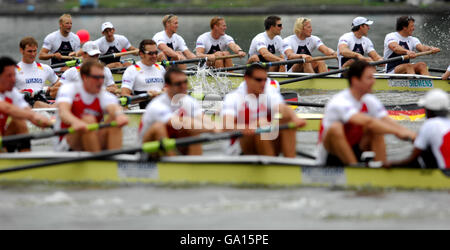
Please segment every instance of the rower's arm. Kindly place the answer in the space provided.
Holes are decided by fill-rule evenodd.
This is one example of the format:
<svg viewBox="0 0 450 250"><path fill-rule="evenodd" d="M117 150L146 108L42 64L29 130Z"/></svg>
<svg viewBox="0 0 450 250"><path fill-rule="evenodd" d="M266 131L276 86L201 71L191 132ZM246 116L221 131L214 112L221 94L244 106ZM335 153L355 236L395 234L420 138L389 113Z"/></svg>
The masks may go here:
<svg viewBox="0 0 450 250"><path fill-rule="evenodd" d="M51 50L44 48L42 48L39 54L39 59L42 60L48 60L54 57L54 55L53 54L49 54L49 51Z"/></svg>
<svg viewBox="0 0 450 250"><path fill-rule="evenodd" d="M449 79L450 75L450 71L446 71L442 76L442 79L445 80Z"/></svg>
<svg viewBox="0 0 450 250"><path fill-rule="evenodd" d="M1 113L5 114L14 118L30 120L33 118L33 113L31 110L27 109L23 109L16 106L12 104L5 101L0 101L0 113Z"/></svg>
<svg viewBox="0 0 450 250"><path fill-rule="evenodd" d="M384 59L374 50L368 53L368 54L370 58L374 61L380 61Z"/></svg>
<svg viewBox="0 0 450 250"><path fill-rule="evenodd" d="M196 51L196 56L199 58L203 58L208 56L209 55L205 54L205 50L206 49L199 47L195 49Z"/></svg>
<svg viewBox="0 0 450 250"><path fill-rule="evenodd" d="M57 93L59 89L62 84L61 83L58 78L58 81L50 86L48 91L50 96L54 99L56 98L57 94Z"/></svg>
<svg viewBox="0 0 450 250"><path fill-rule="evenodd" d="M128 51L134 51L138 50L138 49L131 45L127 50ZM137 51L137 52L132 55L139 56L139 51Z"/></svg>
<svg viewBox="0 0 450 250"><path fill-rule="evenodd" d="M61 102L57 104L59 116L62 122L66 124L68 124L76 129L82 127L83 125L86 126L86 123L77 117L71 112L71 107L73 106L69 103L65 102Z"/></svg>
<svg viewBox="0 0 450 250"><path fill-rule="evenodd" d="M413 151L409 157L405 159L401 160L388 162L383 165L388 168L393 167L410 167L411 165L413 166L416 164L410 164L412 163L422 154L422 150L419 149L415 147Z"/></svg>
<svg viewBox="0 0 450 250"><path fill-rule="evenodd" d="M327 56L337 56L337 52L323 44L317 49L320 51L320 52Z"/></svg>
<svg viewBox="0 0 450 250"><path fill-rule="evenodd" d="M291 49L287 49L285 52L285 54L288 60L299 59L303 58L307 59L311 58L311 56L304 54L299 54L293 53L295 52Z"/></svg>
<svg viewBox="0 0 450 250"><path fill-rule="evenodd" d="M106 110L109 115L110 115L110 119L116 121L118 126L121 127L122 127L128 124L129 121L127 116L128 115L124 114L122 107L116 104L111 104L106 107Z"/></svg>
<svg viewBox="0 0 450 250"><path fill-rule="evenodd" d="M267 48L261 48L259 51L259 52L267 61L272 62L278 61L282 61L284 60L280 57L276 56L270 52L269 52Z"/></svg>
<svg viewBox="0 0 450 250"><path fill-rule="evenodd" d="M123 96L131 96L132 92L132 90L127 88L121 88L121 90L120 95Z"/></svg>
<svg viewBox="0 0 450 250"><path fill-rule="evenodd" d="M412 52L412 51L406 49L401 46L396 42L390 42L388 46L390 50L391 50L395 53L399 55L405 55Z"/></svg>
<svg viewBox="0 0 450 250"><path fill-rule="evenodd" d="M247 56L246 55L246 53L242 50L240 46L233 42L231 42L228 46L232 52L233 51L236 55L237 54L241 57Z"/></svg>
<svg viewBox="0 0 450 250"><path fill-rule="evenodd" d="M183 53L187 59L192 59L197 58L195 54L193 53L188 49L187 48L184 52L183 50Z"/></svg>
<svg viewBox="0 0 450 250"><path fill-rule="evenodd" d="M417 50L421 52L432 51L434 52L432 53L436 53L440 52L440 49L435 47L424 45L422 44L418 44L416 47Z"/></svg>
<svg viewBox="0 0 450 250"><path fill-rule="evenodd" d="M416 133L402 126L398 124L394 125L394 123L386 120L391 118L385 117L380 119L374 118L362 113L357 113L350 117L349 122L356 125L364 126L368 128L375 133L382 134L392 134L401 139L408 139L412 140L416 137ZM400 129L399 125L403 129Z"/></svg>
<svg viewBox="0 0 450 250"><path fill-rule="evenodd" d="M121 89L120 89L115 85L117 84L113 84L108 86L107 85L106 90L109 92L115 95L117 94L121 94L122 93Z"/></svg>
<svg viewBox="0 0 450 250"><path fill-rule="evenodd" d="M354 58L356 59L365 60L364 56L358 53L354 52L349 49L347 44L340 44L339 47L339 51L341 56L348 58Z"/></svg>
<svg viewBox="0 0 450 250"><path fill-rule="evenodd" d="M158 49L162 51L165 55L174 59L178 59L176 60L180 59L178 58L178 54L172 49L164 43L160 43L162 44L159 44Z"/></svg>

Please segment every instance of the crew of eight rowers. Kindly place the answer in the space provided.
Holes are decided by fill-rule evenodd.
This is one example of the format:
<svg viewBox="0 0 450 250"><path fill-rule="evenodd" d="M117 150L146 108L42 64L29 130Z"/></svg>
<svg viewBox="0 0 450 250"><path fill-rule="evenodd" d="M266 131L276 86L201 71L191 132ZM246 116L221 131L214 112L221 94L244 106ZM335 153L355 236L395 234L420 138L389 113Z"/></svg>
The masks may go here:
<svg viewBox="0 0 450 250"><path fill-rule="evenodd" d="M385 144L383 135L391 133L402 139L415 139L415 133L401 126L389 118L381 103L373 96L369 94L375 81L373 77L374 69L367 64L359 61L350 68L348 73L350 88L336 95L327 106L320 134L319 162L326 165L345 164L356 164L360 151L371 150L376 152L376 160L386 162ZM114 96L104 91L102 87L115 88L115 85L103 79L112 79L110 70L98 62L99 48L95 42L86 42L81 50L84 64L65 72L60 80L78 83L63 85L58 92L56 102L60 111L57 127L73 126L79 133L60 138L58 145L76 150L99 151L105 149L120 148L122 135L119 128L110 128L97 132L86 132L86 124L102 121L104 111L109 114L108 119L118 121L120 127L126 125L128 121ZM173 129L181 127L187 128L202 116L201 109L193 98L186 96L177 101L175 105L170 101L173 97L187 92L187 76L178 69L171 69L167 72L155 62L164 51L158 55L158 44L152 40L143 40L138 49L142 60L135 65L128 68L124 74L121 95L130 95L139 91L148 91L156 97L147 108L142 120L143 124L140 134L143 141L158 140L165 137L180 137L194 135L204 132L217 132L221 129L206 129L207 125L202 129ZM227 129L234 129L240 121L251 127L266 125L271 121L274 109L282 116L280 123L294 122L299 128L305 124L283 101L276 84L271 84L266 71L262 66L254 65L246 71L244 81L239 88L225 97L222 113ZM265 140L246 128L246 136L238 140L243 154L277 155L282 152L285 157L295 157L295 130L282 130L276 140ZM433 126L447 126L447 130L441 128L441 134L418 133L428 138L420 140L421 144L416 143L416 149L411 159L415 158L429 146L438 146L432 152L439 166L449 165L445 158L449 156L446 136L450 127L444 111L448 105L448 96L432 91L430 95L442 96L442 106L429 108L425 105L429 118L436 116L445 121ZM27 112L28 116L7 107L4 117L11 116L13 126L3 123L2 135L25 133L26 127L22 124L25 117L39 126L49 126L49 121L27 109L22 108L26 106L15 93L5 86L3 97L5 105L11 102ZM54 83L59 84L45 65L34 62L38 44L31 38L21 40L22 63L17 65L15 74L18 81L26 66L33 66L46 73ZM154 89L139 90L146 82L143 76L144 72L158 76L160 80L153 80ZM201 154L201 146L193 145L179 151L186 154ZM281 30L280 19L274 18L275 25L266 25L266 31L275 28ZM21 151L30 149L29 142L21 142L15 147ZM360 27L370 26L371 21L355 18L354 22L363 22ZM164 26L168 24L173 17L165 16ZM254 106L248 101L247 95L253 95ZM117 93L118 89L107 89ZM270 16L265 22L270 24ZM10 150L15 150L13 146L9 146ZM107 23L104 27L113 26ZM160 95L163 86L165 91ZM13 96L8 97L7 92ZM436 96L430 99L436 100Z"/></svg>

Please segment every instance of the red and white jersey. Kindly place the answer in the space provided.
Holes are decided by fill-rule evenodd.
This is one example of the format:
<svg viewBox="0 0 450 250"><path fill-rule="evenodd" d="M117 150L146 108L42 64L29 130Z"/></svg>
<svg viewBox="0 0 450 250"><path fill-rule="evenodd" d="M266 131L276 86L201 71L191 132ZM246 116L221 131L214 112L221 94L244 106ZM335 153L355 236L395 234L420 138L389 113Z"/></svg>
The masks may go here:
<svg viewBox="0 0 450 250"><path fill-rule="evenodd" d="M79 118L86 114L93 115L99 123L103 118L103 114L106 112L106 108L110 105L118 105L118 99L112 94L104 90L97 94L92 94L87 92L84 88L81 82L74 82L76 83L62 85L59 90L56 99L56 103L67 103L71 104L71 110L74 115ZM63 124L58 116L58 122L56 123L59 128L63 128L70 127L66 124Z"/></svg>
<svg viewBox="0 0 450 250"><path fill-rule="evenodd" d="M437 161L439 168L444 169L450 169L450 119L442 117L437 117L426 120L422 126L414 142L414 146L420 150L424 151L430 148Z"/></svg>
<svg viewBox="0 0 450 250"><path fill-rule="evenodd" d="M248 94L247 89L247 83L243 82L240 87L225 96L221 112L221 116L230 115L237 119L238 124L250 124L257 121L261 117L265 117L269 122L273 116L277 113L278 105L284 103L283 96L271 86L266 83L264 93L257 97L252 94Z"/></svg>
<svg viewBox="0 0 450 250"><path fill-rule="evenodd" d="M24 100L23 95L24 94L21 94L17 88L13 88L11 91L7 91L2 93L0 93L0 101L3 102L7 102L16 106L20 108L24 108L29 107L28 103ZM0 130L1 134L4 134L8 117L8 115L0 112Z"/></svg>
<svg viewBox="0 0 450 250"><path fill-rule="evenodd" d="M171 100L166 92L153 99L149 104L148 104L142 117L141 124L139 130L140 138L142 138L147 130L151 127L153 123L158 122L166 123L175 115L179 116L196 117L202 115L202 109L197 100L192 97L188 95L183 95L180 99L174 98Z"/></svg>
<svg viewBox="0 0 450 250"><path fill-rule="evenodd" d="M274 90L280 93L280 86L278 81L274 79L269 78L268 77L265 85L265 89L270 90ZM239 89L246 88L247 86L245 82L245 81L239 85L237 89Z"/></svg>
<svg viewBox="0 0 450 250"><path fill-rule="evenodd" d="M348 123L349 119L354 115L358 113L364 113L375 118L382 118L387 116L388 114L383 104L372 94L365 94L359 101L354 98L349 89L346 89L333 96L331 100L326 104L324 115L319 133L319 156L318 158L319 164L325 163L328 154L322 144L322 140L323 136L331 125L336 122L344 123L344 129L348 143L352 146L359 143L363 135L363 131L361 126L355 125Z"/></svg>
<svg viewBox="0 0 450 250"><path fill-rule="evenodd" d="M32 90L32 92L36 92L42 90L45 85L46 81L48 81L52 84L56 83L59 80L55 73L49 65L34 62L31 64L23 63L25 62L21 61L16 65L16 82L15 87L20 90Z"/></svg>
<svg viewBox="0 0 450 250"><path fill-rule="evenodd" d="M129 66L124 73L122 79L122 88L126 88L131 90L140 91L147 91L151 90L161 92L164 86L164 75L166 71L163 67L157 64L152 65L148 66L139 61L134 65Z"/></svg>
<svg viewBox="0 0 450 250"><path fill-rule="evenodd" d="M80 71L81 65L74 67L72 67L64 72L61 76L60 82L64 85L66 83L81 82L81 78ZM105 77L104 82L104 86L107 87L112 85L115 84L113 76L111 71L108 67L104 67L104 75Z"/></svg>
<svg viewBox="0 0 450 250"><path fill-rule="evenodd" d="M279 55L284 54L286 50L290 48L289 45L284 42L281 36L277 35L272 40L267 34L267 32L262 32L256 36L252 39L249 51L249 57L250 57L256 54L256 55L260 55L260 52L259 54L260 49L264 48L268 49L269 52L275 55L276 53L281 54Z"/></svg>

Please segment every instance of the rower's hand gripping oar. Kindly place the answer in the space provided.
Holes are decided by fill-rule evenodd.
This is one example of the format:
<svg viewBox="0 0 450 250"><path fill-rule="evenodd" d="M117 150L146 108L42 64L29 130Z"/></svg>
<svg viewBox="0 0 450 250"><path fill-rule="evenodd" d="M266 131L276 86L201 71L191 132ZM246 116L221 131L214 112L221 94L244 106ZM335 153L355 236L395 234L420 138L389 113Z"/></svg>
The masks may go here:
<svg viewBox="0 0 450 250"><path fill-rule="evenodd" d="M134 147L127 149L111 150L95 153L91 155L73 158L59 159L41 162L3 169L0 169L0 174L2 174L38 168L58 165L60 164L77 162L98 159L105 159L105 158L120 154L130 154L138 152L153 153L164 151L172 150L178 147L188 146L188 145L221 140L241 137L244 136L244 132L236 130L238 131L234 131L212 134L214 133L205 133L198 136L187 137L176 139L163 139L159 141L153 141L144 143L141 147ZM296 128L295 123L287 123L289 124L284 124L277 127L271 127L259 128L255 130L255 134L267 133L278 130L291 129Z"/></svg>
<svg viewBox="0 0 450 250"><path fill-rule="evenodd" d="M348 70L350 68L344 68L342 69L336 70L305 76L300 77L287 80L279 82L280 85L311 79L325 76L330 75L342 73ZM403 61L409 59L409 55L406 55L402 56L395 57L388 59L369 63L370 65L375 66L388 63L402 60ZM432 54L434 52L432 51L428 51L424 52L416 53L416 57Z"/></svg>
<svg viewBox="0 0 450 250"><path fill-rule="evenodd" d="M2 147L4 143L23 140L27 140L42 139L51 137L55 136L59 136L67 134L72 134L76 132L71 126L70 128L53 131L51 131L33 134L20 134L8 136L0 137L0 147ZM109 127L114 127L118 126L116 121L112 121L111 123L89 124L88 123L87 128L89 131L93 131Z"/></svg>

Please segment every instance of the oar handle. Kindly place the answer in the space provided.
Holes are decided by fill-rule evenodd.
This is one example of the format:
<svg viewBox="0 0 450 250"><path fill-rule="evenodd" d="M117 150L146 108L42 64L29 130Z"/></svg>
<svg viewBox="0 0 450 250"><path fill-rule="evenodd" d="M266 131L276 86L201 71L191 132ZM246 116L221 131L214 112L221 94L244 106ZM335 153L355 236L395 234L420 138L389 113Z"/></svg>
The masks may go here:
<svg viewBox="0 0 450 250"><path fill-rule="evenodd" d="M62 55L61 58L61 59L66 60L74 60L79 59L79 58L72 56L66 56Z"/></svg>
<svg viewBox="0 0 450 250"><path fill-rule="evenodd" d="M166 61L164 60L160 62L159 63L164 66L176 65L181 64L196 63L201 61L205 61L208 59L206 58L194 58L192 59L183 60L175 61Z"/></svg>
<svg viewBox="0 0 450 250"><path fill-rule="evenodd" d="M115 58L127 55L132 54L138 53L139 51L137 48L136 50L128 51L124 52L116 53L100 56L99 59L114 58Z"/></svg>
<svg viewBox="0 0 450 250"><path fill-rule="evenodd" d="M68 129L63 129L55 131L50 131L46 133L32 134L21 134L2 137L0 137L0 148L5 143L16 141L24 140L41 139L47 138L55 136L59 136L71 133L75 133L75 130L72 128L66 128ZM109 127L113 127L117 126L117 122L115 121L110 122L112 123L105 123L97 124L99 123L93 124L89 124L87 127L89 131L93 131Z"/></svg>
<svg viewBox="0 0 450 250"><path fill-rule="evenodd" d="M66 67L73 67L81 63L82 61L81 57L79 60L78 58L73 60L72 60L64 62L65 63L61 63L50 65L51 68L56 68L68 66Z"/></svg>
<svg viewBox="0 0 450 250"><path fill-rule="evenodd" d="M232 54L234 55L219 56L215 58L216 60L220 60L239 57L241 56L237 54Z"/></svg>
<svg viewBox="0 0 450 250"><path fill-rule="evenodd" d="M143 93L133 96L123 96L119 98L119 103L121 106L125 106L129 105L135 101L138 100L144 100L152 98L152 96L147 93Z"/></svg>
<svg viewBox="0 0 450 250"><path fill-rule="evenodd" d="M320 56L318 57L314 57L310 60L307 60L307 62L319 61L324 60L337 59L337 56Z"/></svg>

